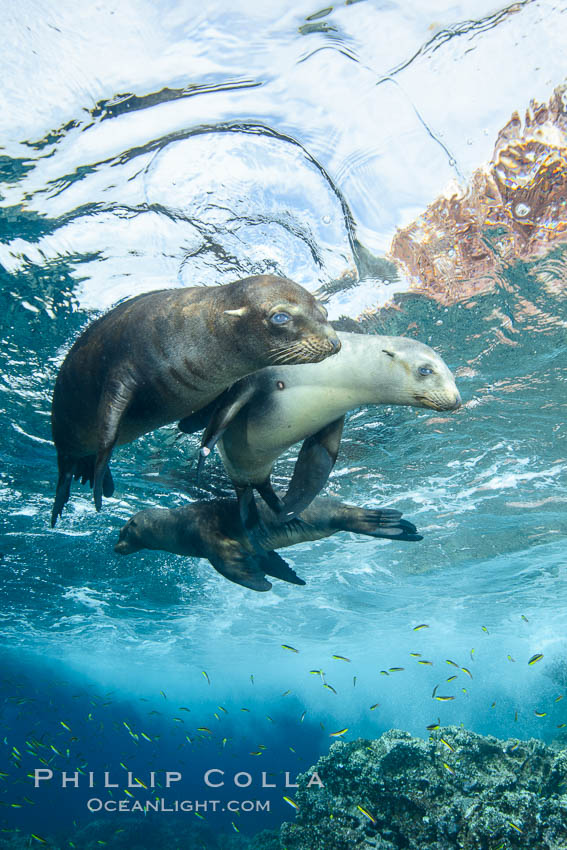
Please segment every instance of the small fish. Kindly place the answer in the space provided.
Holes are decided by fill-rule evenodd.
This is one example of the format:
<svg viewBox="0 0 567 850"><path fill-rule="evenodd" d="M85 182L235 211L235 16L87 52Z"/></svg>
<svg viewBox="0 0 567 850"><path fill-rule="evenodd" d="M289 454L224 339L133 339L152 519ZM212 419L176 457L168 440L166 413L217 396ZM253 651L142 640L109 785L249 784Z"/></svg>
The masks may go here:
<svg viewBox="0 0 567 850"><path fill-rule="evenodd" d="M455 675L451 676L446 679L446 682L450 682L456 680L458 677Z"/></svg>
<svg viewBox="0 0 567 850"><path fill-rule="evenodd" d="M61 721L60 720L60 725L68 731L71 732L71 730L70 728L65 722Z"/></svg>
<svg viewBox="0 0 567 850"><path fill-rule="evenodd" d="M455 699L455 696L437 696L436 694L435 698L436 700L441 701L450 701Z"/></svg>
<svg viewBox="0 0 567 850"><path fill-rule="evenodd" d="M438 722L430 724L426 727L427 731L432 731L440 728L440 722L438 718Z"/></svg>
<svg viewBox="0 0 567 850"><path fill-rule="evenodd" d="M519 712L515 711L514 716L514 722L517 722L518 720L518 713Z"/></svg>
<svg viewBox="0 0 567 850"><path fill-rule="evenodd" d="M292 652L297 653L299 652L299 650L289 645L282 644L281 646L285 649Z"/></svg>
<svg viewBox="0 0 567 850"><path fill-rule="evenodd" d="M32 838L40 843L44 844L48 844L47 840L40 836L32 833L30 838Z"/></svg>
<svg viewBox="0 0 567 850"><path fill-rule="evenodd" d="M180 706L179 709L181 711L189 712L191 711L188 707L182 706Z"/></svg>
<svg viewBox="0 0 567 850"><path fill-rule="evenodd" d="M418 662L417 663L422 665L433 666L433 662L428 660L418 660Z"/></svg>
<svg viewBox="0 0 567 850"><path fill-rule="evenodd" d="M488 634L489 634L489 632L487 628L485 627L487 626L482 626L482 631Z"/></svg>
<svg viewBox="0 0 567 850"><path fill-rule="evenodd" d="M309 670L310 674L314 674L319 675L322 677L325 675L323 670Z"/></svg>
<svg viewBox="0 0 567 850"><path fill-rule="evenodd" d="M524 615L522 613L521 618L522 620L527 623L529 622L528 618Z"/></svg>
<svg viewBox="0 0 567 850"><path fill-rule="evenodd" d="M474 656L475 650L473 647L470 651L470 656L471 660L474 660Z"/></svg>
<svg viewBox="0 0 567 850"><path fill-rule="evenodd" d="M557 728L565 728L567 725L567 723L561 723L557 725Z"/></svg>
<svg viewBox="0 0 567 850"><path fill-rule="evenodd" d="M420 658L422 654L418 652L410 652L410 656L416 658Z"/></svg>
<svg viewBox="0 0 567 850"><path fill-rule="evenodd" d="M243 712L248 712L249 714L250 710L247 708L244 707L240 709Z"/></svg>
<svg viewBox="0 0 567 850"><path fill-rule="evenodd" d="M254 756L258 756L262 755L262 750L257 750L259 751L251 752L250 751L250 755Z"/></svg>
<svg viewBox="0 0 567 850"><path fill-rule="evenodd" d="M282 693L282 696L286 696L290 694L291 694L291 689L288 689Z"/></svg>
<svg viewBox="0 0 567 850"><path fill-rule="evenodd" d="M335 694L337 694L337 692L330 684L326 683L324 683L324 687L330 690Z"/></svg>
<svg viewBox="0 0 567 850"><path fill-rule="evenodd" d="M389 676L389 673L385 670L381 670L380 673L380 675Z"/></svg>
<svg viewBox="0 0 567 850"><path fill-rule="evenodd" d="M165 692L162 690L160 690L160 693L164 699L167 699Z"/></svg>
<svg viewBox="0 0 567 850"><path fill-rule="evenodd" d="M376 704L371 705L369 710L374 710L379 707L380 704L378 703L374 703Z"/></svg>
<svg viewBox="0 0 567 850"><path fill-rule="evenodd" d="M437 684L434 688L432 693L432 697L433 699L436 695L437 690L439 686L439 684Z"/></svg>
<svg viewBox="0 0 567 850"><path fill-rule="evenodd" d="M454 775L455 773L454 769L451 768L447 763L443 762L443 767L450 773Z"/></svg>
<svg viewBox="0 0 567 850"><path fill-rule="evenodd" d="M128 796L132 798L135 796L127 789L123 789L123 792Z"/></svg>
<svg viewBox="0 0 567 850"><path fill-rule="evenodd" d="M388 669L390 673L395 672L400 672L405 670L405 668L401 667L392 667Z"/></svg>
<svg viewBox="0 0 567 850"><path fill-rule="evenodd" d="M142 738L149 742L152 742L152 739L148 735L143 732L140 733L140 734Z"/></svg>
<svg viewBox="0 0 567 850"><path fill-rule="evenodd" d="M560 694L562 695L557 696L554 700L556 703L560 701L564 698L564 695Z"/></svg>
<svg viewBox="0 0 567 850"><path fill-rule="evenodd" d="M510 748L510 752L513 752L519 747L520 743L518 740L517 742L513 744L514 745Z"/></svg>
<svg viewBox="0 0 567 850"><path fill-rule="evenodd" d="M531 666L539 661L544 657L542 653L537 653L530 658L527 665Z"/></svg>
<svg viewBox="0 0 567 850"><path fill-rule="evenodd" d="M254 684L254 675L252 674L250 674L250 679L252 684Z"/></svg>
<svg viewBox="0 0 567 850"><path fill-rule="evenodd" d="M206 732L210 734L212 734L211 730L207 727L202 726L197 728L198 731Z"/></svg>
<svg viewBox="0 0 567 850"><path fill-rule="evenodd" d="M460 665L453 661L449 659L446 659L446 663L458 669L460 669Z"/></svg>
<svg viewBox="0 0 567 850"><path fill-rule="evenodd" d="M378 823L377 822L375 818L367 811L362 807L359 805L357 805L357 809L374 824Z"/></svg>
<svg viewBox="0 0 567 850"><path fill-rule="evenodd" d="M208 684L208 685L212 684L210 682L210 679L206 671L203 670L202 673Z"/></svg>
<svg viewBox="0 0 567 850"><path fill-rule="evenodd" d="M199 819L204 820L205 820L205 817L201 814L197 812L194 812L194 813Z"/></svg>
<svg viewBox="0 0 567 850"><path fill-rule="evenodd" d="M353 677L353 687L357 686L356 685L357 677L355 674Z"/></svg>
<svg viewBox="0 0 567 850"><path fill-rule="evenodd" d="M231 821L231 824L234 830L234 831L238 833L240 831L233 821Z"/></svg>
<svg viewBox="0 0 567 850"><path fill-rule="evenodd" d="M299 811L299 807L297 803L292 799L286 796L283 796L284 801L288 803L289 805Z"/></svg>
<svg viewBox="0 0 567 850"><path fill-rule="evenodd" d="M495 708L496 704L495 700L491 705L491 707L490 705L491 709Z"/></svg>
<svg viewBox="0 0 567 850"><path fill-rule="evenodd" d="M227 709L220 705L218 705L219 710L220 710L224 713L228 713L227 710Z"/></svg>
<svg viewBox="0 0 567 850"><path fill-rule="evenodd" d="M536 710L535 709L534 713L536 717L543 717L547 716L547 712L540 712Z"/></svg>
<svg viewBox="0 0 567 850"><path fill-rule="evenodd" d="M472 674L468 668L463 667L460 669L472 679L473 678Z"/></svg>
<svg viewBox="0 0 567 850"><path fill-rule="evenodd" d="M329 737L339 737L343 735L348 731L348 727L345 727L345 728L329 734Z"/></svg>
<svg viewBox="0 0 567 850"><path fill-rule="evenodd" d="M414 627L413 626L413 631L417 631L425 628L429 628L429 625L424 623L425 624L420 624Z"/></svg>
<svg viewBox="0 0 567 850"><path fill-rule="evenodd" d="M515 663L515 659L509 654L508 653L507 658L509 661L510 662Z"/></svg>
<svg viewBox="0 0 567 850"><path fill-rule="evenodd" d="M508 821L508 824L515 830L520 833L523 833L523 830L513 822L512 821Z"/></svg>
<svg viewBox="0 0 567 850"><path fill-rule="evenodd" d="M306 715L306 711L303 711L303 712L300 718L300 723L303 723L304 720Z"/></svg>
<svg viewBox="0 0 567 850"><path fill-rule="evenodd" d="M445 739L441 737L439 740L442 743L452 752L454 752L454 747L451 746Z"/></svg>
<svg viewBox="0 0 567 850"><path fill-rule="evenodd" d="M340 660L351 663L350 662L352 661L348 658L340 655L332 655L332 658L336 660Z"/></svg>

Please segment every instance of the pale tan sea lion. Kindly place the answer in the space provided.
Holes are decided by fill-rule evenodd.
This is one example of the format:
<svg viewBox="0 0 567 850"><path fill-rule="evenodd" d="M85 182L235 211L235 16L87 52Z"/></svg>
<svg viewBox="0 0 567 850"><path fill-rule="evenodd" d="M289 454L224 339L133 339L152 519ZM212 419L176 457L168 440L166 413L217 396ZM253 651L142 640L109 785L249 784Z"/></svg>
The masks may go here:
<svg viewBox="0 0 567 850"><path fill-rule="evenodd" d="M342 350L334 357L317 364L308 364L298 367L274 366L251 375L231 387L206 413L212 415L202 439L200 465L217 442L224 464L239 497L243 524L253 529L257 524L252 488L258 491L284 523L305 509L324 486L336 460L346 412L358 406L380 404L425 407L437 410L455 410L461 405L461 400L453 375L440 356L429 346L410 338L360 334L342 332L338 334ZM285 450L304 439L288 492L282 501L273 493L270 478L274 463ZM203 426L204 412L179 423L181 430L191 432Z"/></svg>

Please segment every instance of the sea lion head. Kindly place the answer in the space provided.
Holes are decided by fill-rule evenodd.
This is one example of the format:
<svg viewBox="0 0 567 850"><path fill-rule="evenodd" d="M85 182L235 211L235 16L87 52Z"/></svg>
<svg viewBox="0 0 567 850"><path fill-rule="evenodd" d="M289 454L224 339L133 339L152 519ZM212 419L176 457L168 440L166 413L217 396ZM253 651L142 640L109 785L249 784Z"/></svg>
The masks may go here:
<svg viewBox="0 0 567 850"><path fill-rule="evenodd" d="M164 528L170 512L165 509L152 508L141 511L136 514L120 529L118 541L113 549L117 554L128 555L143 549L157 549L164 548L163 543Z"/></svg>
<svg viewBox="0 0 567 850"><path fill-rule="evenodd" d="M381 351L381 366L391 371L392 398L389 403L404 404L419 407L427 407L438 411L455 410L461 406L461 398L453 375L441 357L430 347L415 340L399 337L384 337L384 345Z"/></svg>
<svg viewBox="0 0 567 850"><path fill-rule="evenodd" d="M278 364L292 365L318 362L339 351L341 346L337 333L327 320L327 312L322 303L300 285L288 279L271 275L257 275L226 286L225 301L230 300L230 307L223 309L223 315L231 318L236 329L242 332L239 346L259 361L259 367Z"/></svg>

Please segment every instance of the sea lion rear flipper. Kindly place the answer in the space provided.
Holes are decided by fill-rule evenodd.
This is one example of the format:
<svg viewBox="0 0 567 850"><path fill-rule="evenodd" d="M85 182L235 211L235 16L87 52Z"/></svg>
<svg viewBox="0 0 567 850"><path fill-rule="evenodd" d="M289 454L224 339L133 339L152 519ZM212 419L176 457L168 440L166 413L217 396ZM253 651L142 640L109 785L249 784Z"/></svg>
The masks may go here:
<svg viewBox="0 0 567 850"><path fill-rule="evenodd" d="M283 499L284 510L278 515L278 521L284 523L292 519L306 509L324 486L335 463L337 457L344 424L344 415L327 425L305 440L299 454L288 490Z"/></svg>
<svg viewBox="0 0 567 850"><path fill-rule="evenodd" d="M342 530L346 530L379 538L392 539L411 542L423 540L423 536L418 533L415 525L409 521L401 519L399 512L386 509L366 509L343 505L342 510L346 512L340 517L338 524Z"/></svg>
<svg viewBox="0 0 567 850"><path fill-rule="evenodd" d="M208 553L208 559L214 568L227 579L240 585L259 592L269 591L273 585L266 580L263 560L248 553L234 541L223 541L224 545L220 543L215 551Z"/></svg>
<svg viewBox="0 0 567 850"><path fill-rule="evenodd" d="M249 378L244 378L231 386L216 400L213 413L202 437L197 470L197 480L206 459L226 429L238 413L252 398L256 390L256 383Z"/></svg>
<svg viewBox="0 0 567 850"><path fill-rule="evenodd" d="M70 495L70 490L73 477L73 467L68 465L65 458L59 455L58 458L59 474L54 502L51 515L51 527L54 527L58 518L62 514L63 508L69 499Z"/></svg>
<svg viewBox="0 0 567 850"><path fill-rule="evenodd" d="M304 585L307 583L298 576L292 568L278 553L272 551L266 553L260 562L262 567L267 575L278 578L284 581L298 585Z"/></svg>
<svg viewBox="0 0 567 850"><path fill-rule="evenodd" d="M108 467L108 463L118 436L121 419L132 399L134 381L115 375L108 380L100 402L99 410L98 437L98 449L94 465L94 473L92 481L94 502L97 511L101 510L103 492L113 492L113 483Z"/></svg>

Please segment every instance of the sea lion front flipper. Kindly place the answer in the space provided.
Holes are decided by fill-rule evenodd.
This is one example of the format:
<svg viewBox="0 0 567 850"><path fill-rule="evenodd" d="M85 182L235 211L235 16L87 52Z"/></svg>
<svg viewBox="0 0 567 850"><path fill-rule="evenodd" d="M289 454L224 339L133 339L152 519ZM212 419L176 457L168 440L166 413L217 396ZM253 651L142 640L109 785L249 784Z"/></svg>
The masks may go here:
<svg viewBox="0 0 567 850"><path fill-rule="evenodd" d="M262 592L269 591L273 586L265 577L264 560L248 553L235 541L223 540L218 543L214 551L209 552L207 556L214 569L229 580L240 585L256 591Z"/></svg>
<svg viewBox="0 0 567 850"><path fill-rule="evenodd" d="M178 422L178 428L181 432L189 434L205 430L211 419L219 402L219 396L207 405L188 416ZM222 399L222 394L220 398Z"/></svg>
<svg viewBox="0 0 567 850"><path fill-rule="evenodd" d="M249 378L245 378L231 386L216 400L212 415L202 437L197 470L197 480L206 459L228 426L240 411L252 398L256 390L256 383ZM187 417L186 421L193 417Z"/></svg>
<svg viewBox="0 0 567 850"><path fill-rule="evenodd" d="M292 568L278 553L272 551L266 553L260 562L263 569L267 575L271 576L290 583L303 586L307 583L298 576Z"/></svg>
<svg viewBox="0 0 567 850"><path fill-rule="evenodd" d="M324 486L335 463L338 454L344 423L344 415L327 425L305 440L299 454L288 490L283 499L284 510L278 515L278 521L284 523L295 517L308 507Z"/></svg>

